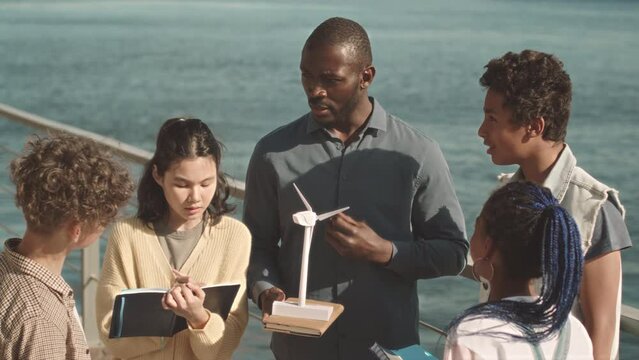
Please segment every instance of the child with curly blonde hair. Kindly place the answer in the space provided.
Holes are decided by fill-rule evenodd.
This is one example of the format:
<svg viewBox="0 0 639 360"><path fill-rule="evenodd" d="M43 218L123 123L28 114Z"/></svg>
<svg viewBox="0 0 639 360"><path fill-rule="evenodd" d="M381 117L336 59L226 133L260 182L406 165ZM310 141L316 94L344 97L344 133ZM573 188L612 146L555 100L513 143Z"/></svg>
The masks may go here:
<svg viewBox="0 0 639 360"><path fill-rule="evenodd" d="M0 304L0 359L90 359L89 351L75 306L73 291L61 276L63 264L67 256L72 250L85 247L97 240L107 224L112 220L131 195L133 188L127 169L114 160L106 150L94 142L70 135L60 134L28 141L26 153L12 161L10 166L11 178L16 186L16 205L22 209L26 223L26 230L22 238L7 239L0 255L0 291L3 295L3 300Z"/></svg>

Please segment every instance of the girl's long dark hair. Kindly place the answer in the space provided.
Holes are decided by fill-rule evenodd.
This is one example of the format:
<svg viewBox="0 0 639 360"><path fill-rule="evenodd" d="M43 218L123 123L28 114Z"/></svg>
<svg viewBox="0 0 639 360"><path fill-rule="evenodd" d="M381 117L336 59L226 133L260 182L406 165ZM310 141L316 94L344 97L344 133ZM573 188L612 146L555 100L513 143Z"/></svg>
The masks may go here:
<svg viewBox="0 0 639 360"><path fill-rule="evenodd" d="M580 237L577 227L571 215L561 207L550 191L531 182L512 182L494 192L484 205L480 217L487 235L494 241L495 245L504 256L505 270L510 277L520 279L542 278L541 294L536 302L524 302L501 300L476 305L466 310L456 317L448 326L449 333L464 319L495 318L517 326L524 335L514 335L502 332L488 333L495 336L523 340L533 343L537 343L556 333L565 323L579 289L583 266L583 258Z"/></svg>
<svg viewBox="0 0 639 360"><path fill-rule="evenodd" d="M220 170L222 145L215 137L207 125L198 119L178 118L167 119L158 132L155 152L152 158L146 165L138 189L138 210L136 216L148 225L165 218L169 210L169 206L166 200L162 189L155 181L152 174L155 165L157 172L161 177L173 163L184 159L212 156L215 162L217 170L217 187L213 198L206 210L209 216L210 221L214 224L218 222L221 216L232 211L233 207L226 202L230 194L228 185L225 176Z"/></svg>

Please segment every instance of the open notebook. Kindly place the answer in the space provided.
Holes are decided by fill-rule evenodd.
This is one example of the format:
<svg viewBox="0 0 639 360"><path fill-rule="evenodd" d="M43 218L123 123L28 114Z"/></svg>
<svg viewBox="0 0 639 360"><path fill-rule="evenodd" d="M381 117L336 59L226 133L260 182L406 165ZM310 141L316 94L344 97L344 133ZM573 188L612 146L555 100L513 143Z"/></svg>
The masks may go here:
<svg viewBox="0 0 639 360"><path fill-rule="evenodd" d="M161 303L163 295L170 289L140 288L125 290L118 294L115 299L109 337L113 338L143 336L172 337L176 333L187 328L187 322L185 318L178 316L172 311L163 309ZM240 283L232 283L228 284L209 285L201 287L205 294L204 307L210 311L219 315L226 320L239 289Z"/></svg>

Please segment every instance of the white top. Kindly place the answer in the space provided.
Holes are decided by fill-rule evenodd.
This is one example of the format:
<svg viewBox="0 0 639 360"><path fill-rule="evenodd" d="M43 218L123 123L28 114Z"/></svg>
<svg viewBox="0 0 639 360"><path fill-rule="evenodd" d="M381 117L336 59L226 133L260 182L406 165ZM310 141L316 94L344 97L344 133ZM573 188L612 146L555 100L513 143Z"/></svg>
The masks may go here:
<svg viewBox="0 0 639 360"><path fill-rule="evenodd" d="M505 337L487 335L481 330L489 330L486 332L498 332L517 335L522 335L521 331L514 325L497 319L489 318L471 318L460 323L455 332L448 335L444 352L444 360L451 359L492 359L536 359L533 348L529 342L523 341L518 341ZM584 326L574 316L570 315L566 322L570 322L570 335L567 359L593 359L592 343ZM559 341L559 336L553 336L538 344L544 359L552 359ZM508 300L533 301L532 297L513 297Z"/></svg>

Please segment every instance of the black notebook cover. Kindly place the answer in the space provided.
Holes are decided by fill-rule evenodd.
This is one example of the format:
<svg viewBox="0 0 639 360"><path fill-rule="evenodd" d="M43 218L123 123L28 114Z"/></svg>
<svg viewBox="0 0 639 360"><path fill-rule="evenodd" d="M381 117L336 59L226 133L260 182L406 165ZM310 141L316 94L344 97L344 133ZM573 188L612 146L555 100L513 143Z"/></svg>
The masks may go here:
<svg viewBox="0 0 639 360"><path fill-rule="evenodd" d="M163 309L161 304L162 298L168 289L133 289L124 291L116 296L113 309L109 338L144 336L171 337L176 333L187 328L187 323L185 318L175 315L172 311ZM205 293L204 307L210 311L219 314L225 321L229 313L240 286L238 283L231 284L209 285L201 288Z"/></svg>

